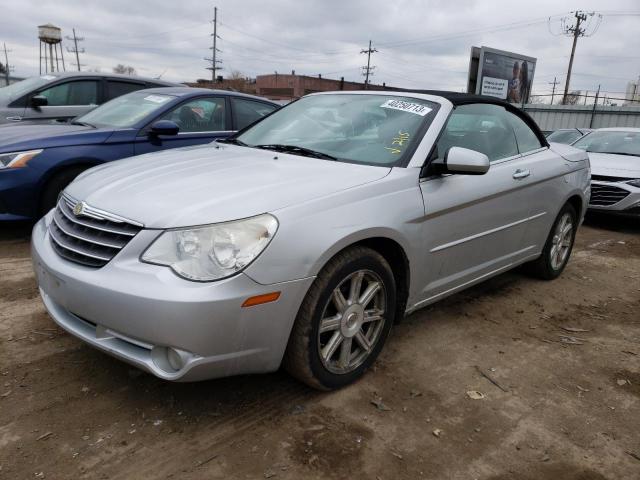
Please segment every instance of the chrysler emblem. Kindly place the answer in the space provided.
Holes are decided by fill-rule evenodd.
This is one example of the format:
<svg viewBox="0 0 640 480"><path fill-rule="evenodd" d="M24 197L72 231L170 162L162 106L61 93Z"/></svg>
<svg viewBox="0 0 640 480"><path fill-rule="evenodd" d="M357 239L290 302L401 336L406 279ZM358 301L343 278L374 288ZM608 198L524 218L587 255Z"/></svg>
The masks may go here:
<svg viewBox="0 0 640 480"><path fill-rule="evenodd" d="M87 206L85 202L81 201L76 204L73 209L73 212L75 216L82 216L86 207Z"/></svg>

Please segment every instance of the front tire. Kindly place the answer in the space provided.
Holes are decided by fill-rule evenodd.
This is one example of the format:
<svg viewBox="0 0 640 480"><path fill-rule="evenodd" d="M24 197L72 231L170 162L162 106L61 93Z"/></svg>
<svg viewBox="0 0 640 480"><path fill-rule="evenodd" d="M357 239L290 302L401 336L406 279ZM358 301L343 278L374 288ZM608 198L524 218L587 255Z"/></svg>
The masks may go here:
<svg viewBox="0 0 640 480"><path fill-rule="evenodd" d="M567 203L563 207L559 213L552 227L540 257L527 265L529 272L539 278L546 280L552 280L558 277L564 269L569 259L574 244L577 227L577 214L573 206Z"/></svg>
<svg viewBox="0 0 640 480"><path fill-rule="evenodd" d="M87 167L72 167L66 169L61 172L57 173L49 179L45 186L41 197L39 215L42 216L46 215L49 211L57 205L58 196L78 175L84 171Z"/></svg>
<svg viewBox="0 0 640 480"><path fill-rule="evenodd" d="M377 251L364 247L352 247L338 254L325 266L311 286L299 310L284 357L283 365L292 376L317 389L330 390L342 387L360 378L378 356L383 347L394 320L396 305L396 287L392 271L387 261Z"/></svg>

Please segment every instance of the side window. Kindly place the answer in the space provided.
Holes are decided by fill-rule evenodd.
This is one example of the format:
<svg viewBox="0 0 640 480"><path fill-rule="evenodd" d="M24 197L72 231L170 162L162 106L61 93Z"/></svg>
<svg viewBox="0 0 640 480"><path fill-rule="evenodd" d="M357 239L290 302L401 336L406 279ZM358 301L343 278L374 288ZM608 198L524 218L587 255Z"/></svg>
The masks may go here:
<svg viewBox="0 0 640 480"><path fill-rule="evenodd" d="M443 158L447 150L454 146L462 147L484 153L489 157L490 161L494 161L519 154L512 126L509 122L507 115L511 115L502 106L490 104L469 104L456 107L452 113L437 144L437 157Z"/></svg>
<svg viewBox="0 0 640 480"><path fill-rule="evenodd" d="M179 127L181 132L201 132L220 131L229 130L226 126L226 106L224 98L200 98L183 103L159 119L160 120L170 120L176 123Z"/></svg>
<svg viewBox="0 0 640 480"><path fill-rule="evenodd" d="M47 97L49 106L62 106L97 105L98 101L98 82L94 80L83 80L68 82L56 85L40 92L39 95Z"/></svg>
<svg viewBox="0 0 640 480"><path fill-rule="evenodd" d="M108 80L107 83L107 92L106 101L113 99L131 92L139 90L146 87L142 84L122 81Z"/></svg>
<svg viewBox="0 0 640 480"><path fill-rule="evenodd" d="M278 107L260 102L239 98L231 98L233 108L233 112L236 129L240 130L275 110Z"/></svg>
<svg viewBox="0 0 640 480"><path fill-rule="evenodd" d="M543 146L534 132L521 118L514 114L509 112L505 112L509 117L512 126L515 132L516 141L518 145L519 152L524 153L541 148Z"/></svg>

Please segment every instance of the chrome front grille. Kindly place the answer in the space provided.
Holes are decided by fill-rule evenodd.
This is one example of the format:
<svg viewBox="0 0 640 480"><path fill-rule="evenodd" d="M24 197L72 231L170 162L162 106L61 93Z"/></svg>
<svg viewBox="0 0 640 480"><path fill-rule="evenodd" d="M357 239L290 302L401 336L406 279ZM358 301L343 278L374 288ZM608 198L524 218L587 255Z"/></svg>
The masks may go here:
<svg viewBox="0 0 640 480"><path fill-rule="evenodd" d="M624 189L611 185L599 184L591 183L591 192L590 205L597 206L608 206L616 204L630 194L630 192Z"/></svg>
<svg viewBox="0 0 640 480"><path fill-rule="evenodd" d="M142 225L102 211L95 209L84 204L82 213L75 215L74 208L79 203L64 194L60 199L54 213L49 229L51 243L58 254L67 260L87 266L97 268L104 266L142 229Z"/></svg>

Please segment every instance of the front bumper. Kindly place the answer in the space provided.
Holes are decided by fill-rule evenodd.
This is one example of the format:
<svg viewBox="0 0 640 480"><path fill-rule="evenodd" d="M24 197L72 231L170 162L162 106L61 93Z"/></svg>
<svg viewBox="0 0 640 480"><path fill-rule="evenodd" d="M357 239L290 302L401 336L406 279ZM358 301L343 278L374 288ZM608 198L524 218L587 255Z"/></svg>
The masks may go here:
<svg viewBox="0 0 640 480"><path fill-rule="evenodd" d="M593 211L604 212L615 214L634 216L640 216L640 188L628 184L623 182L609 182L592 180L592 190L591 199L588 208ZM613 203L605 205L603 201L609 193L606 189L614 189L613 191L618 192L610 197ZM624 194L623 198L617 199ZM602 194L598 195L599 190Z"/></svg>
<svg viewBox="0 0 640 480"><path fill-rule="evenodd" d="M169 268L142 263L138 259L139 253L158 235L158 231L143 230L108 264L99 269L84 267L61 258L51 247L47 225L49 215L35 225L32 236L32 256L43 302L54 321L70 333L101 350L164 379L176 381L192 381L241 374L274 371L279 367L297 311L313 279L309 278L269 285L258 284L245 274L212 283L197 283L178 278ZM247 308L240 307L249 296L281 291L278 301ZM184 364L176 370L166 363L167 346L179 352Z"/></svg>

